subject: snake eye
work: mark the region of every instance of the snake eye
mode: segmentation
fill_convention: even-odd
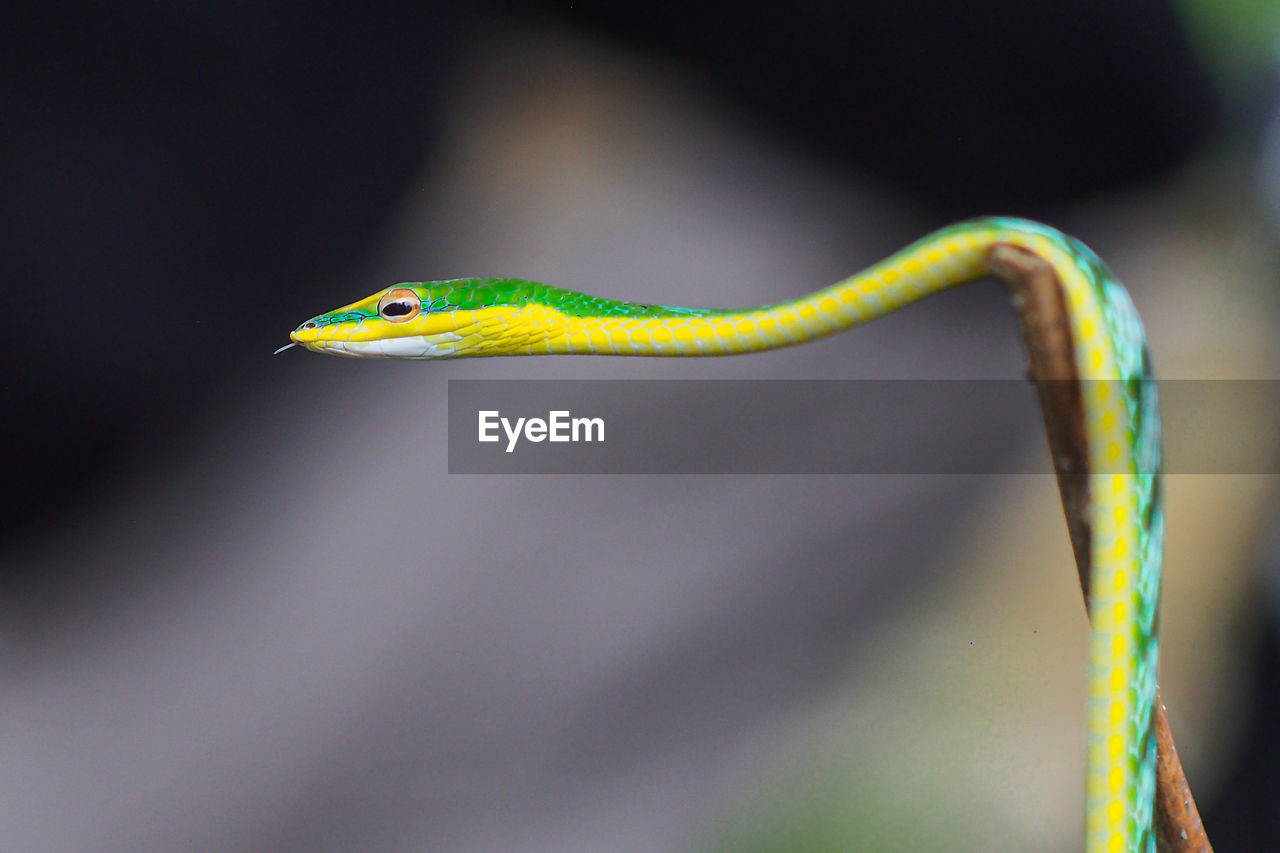
[[[378,310],[379,316],[388,322],[395,323],[401,323],[412,319],[419,314],[421,306],[421,299],[411,288],[392,288],[379,299]]]

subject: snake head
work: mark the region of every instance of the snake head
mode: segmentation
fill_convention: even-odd
[[[490,279],[459,279],[447,281],[396,284],[349,305],[315,316],[298,326],[290,335],[292,342],[314,352],[354,357],[422,359],[452,358],[467,354],[465,343],[473,339],[496,317],[520,309],[515,286],[529,283]]]

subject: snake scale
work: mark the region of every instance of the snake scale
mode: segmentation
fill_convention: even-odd
[[[732,310],[674,307],[609,300],[519,279],[463,279],[399,284],[305,322],[291,333],[292,343],[316,352],[347,356],[421,359],[550,354],[595,354],[645,356],[712,356],[768,350],[809,341],[877,318],[943,289],[994,273],[1010,282],[1044,273],[1055,283],[1067,363],[1059,375],[1069,377],[1078,427],[1079,487],[1060,466],[1058,470],[1090,617],[1087,713],[1085,848],[1087,853],[1154,852],[1158,833],[1162,849],[1208,849],[1208,845],[1178,847],[1204,837],[1191,838],[1183,828],[1171,840],[1156,829],[1158,723],[1166,725],[1157,699],[1158,615],[1164,524],[1160,499],[1160,426],[1155,388],[1143,329],[1128,294],[1100,260],[1083,244],[1048,226],[1013,218],[984,218],[953,225],[920,240],[874,266],[822,290],[772,305]],[[1060,456],[1054,436],[1056,413],[1045,412],[1056,457]],[[1014,287],[1015,305],[1028,296]],[[1080,499],[1073,513],[1071,491]]]

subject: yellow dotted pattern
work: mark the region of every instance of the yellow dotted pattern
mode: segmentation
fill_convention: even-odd
[[[952,231],[910,247],[873,268],[823,290],[780,305],[721,316],[635,319],[567,317],[540,305],[498,319],[510,326],[503,347],[527,353],[581,351],[633,355],[718,355],[769,349],[815,339],[875,318],[942,289],[984,275],[986,252],[999,241],[1027,248],[1053,265],[1063,284],[1070,315],[1079,375],[1085,380],[1118,380],[1120,375],[1100,297],[1069,251],[1056,241],[1034,231],[995,227]],[[1090,669],[1088,699],[1086,851],[1136,851],[1145,812],[1135,800],[1139,789],[1137,747],[1148,722],[1135,719],[1137,670],[1135,614],[1138,608],[1139,550],[1135,525],[1138,513],[1129,417],[1121,391],[1113,381],[1091,381],[1084,386],[1092,497],[1092,549]]]
[[[595,354],[700,356],[736,354],[772,349],[813,340],[881,316],[946,287],[984,275],[984,255],[991,241],[976,233],[958,233],[931,245],[914,247],[873,268],[822,290],[776,306],[702,316],[680,315],[659,318],[583,317],[566,315],[547,305],[533,305],[499,314],[486,323],[460,324],[463,337],[457,348],[459,355],[591,353]],[[488,331],[499,323],[503,332],[495,338]]]
[[[1135,798],[1139,789],[1137,749],[1149,721],[1137,720],[1136,696],[1130,687],[1138,681],[1136,614],[1140,604],[1139,589],[1138,492],[1128,410],[1117,382],[1120,376],[1103,309],[1094,287],[1065,250],[1038,234],[1004,237],[1009,241],[1026,247],[1052,263],[1064,285],[1076,348],[1077,367],[1084,384],[1091,484],[1092,552],[1090,670],[1088,690],[1088,745],[1086,791],[1086,851],[1137,851],[1145,811]]]
[[[1086,851],[1136,851],[1152,807],[1137,800],[1152,793],[1140,784],[1138,747],[1150,721],[1137,719],[1138,648],[1142,643],[1134,617],[1140,609],[1139,496],[1132,445],[1134,431],[1118,381],[1119,367],[1100,296],[1070,250],[1037,227],[990,221],[944,231],[906,249],[873,268],[822,290],[778,305],[735,312],[641,318],[568,316],[548,305],[479,309],[400,324],[393,330],[382,321],[328,331],[336,338],[345,334],[351,341],[376,339],[381,334],[443,336],[448,353],[460,356],[572,353],[691,356],[732,354],[776,348],[815,339],[883,315],[937,291],[985,275],[986,252],[998,242],[1027,248],[1054,266],[1064,288],[1076,350],[1077,369],[1083,381],[1090,471],[1092,548],[1090,669],[1087,712]]]

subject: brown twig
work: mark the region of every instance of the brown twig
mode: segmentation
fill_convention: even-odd
[[[1212,849],[1179,759],[1167,718],[1162,696],[1157,689],[1154,726],[1157,745],[1156,771],[1157,783],[1155,812],[1157,845],[1160,850],[1172,853],[1212,853]]]
[[[1013,296],[1029,358],[1029,374],[1037,389],[1086,606],[1089,602],[1090,546],[1088,462],[1083,401],[1063,288],[1051,264],[1024,248],[999,243],[988,252],[988,269],[1006,284]],[[1158,849],[1164,853],[1213,853],[1174,745],[1162,698],[1157,694],[1152,720],[1157,745],[1155,823]]]

